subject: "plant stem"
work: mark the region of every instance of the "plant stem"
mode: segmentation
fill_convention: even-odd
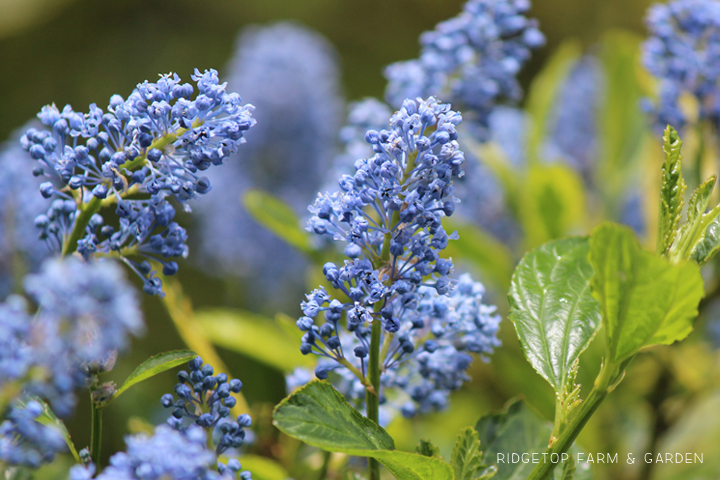
[[[102,408],[99,407],[91,397],[91,412],[92,416],[91,423],[91,437],[90,452],[92,460],[99,472],[101,466],[100,462],[102,435]]]
[[[318,474],[317,480],[323,480],[326,478],[329,466],[329,462],[332,454],[332,452],[328,451],[324,451],[323,453],[324,459],[323,457],[323,462],[319,471]]]
[[[380,363],[379,358],[380,354],[381,332],[382,325],[379,319],[372,322],[370,347],[368,367],[368,376],[371,384],[375,391],[375,394],[368,391],[366,392],[367,418],[379,424],[379,403],[380,381]],[[370,480],[380,480],[380,475],[379,464],[377,460],[369,457],[368,464]]]

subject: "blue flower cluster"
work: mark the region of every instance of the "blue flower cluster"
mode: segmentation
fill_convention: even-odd
[[[162,480],[207,480],[236,479],[241,466],[237,460],[230,460],[227,466],[218,465],[218,469],[212,468],[217,456],[206,447],[206,432],[198,426],[192,426],[182,432],[177,431],[166,425],[160,425],[155,430],[152,436],[138,435],[126,437],[127,451],[117,453],[111,456],[109,466],[94,478],[98,480]],[[95,465],[83,466],[77,465],[70,470],[69,480],[91,480],[95,472]],[[243,480],[251,480],[250,472],[241,472],[238,477]]]
[[[388,80],[386,98],[391,105],[399,106],[405,98],[437,96],[462,109],[476,128],[478,137],[483,141],[487,138],[488,117],[497,102],[519,100],[522,92],[515,77],[529,57],[531,50],[544,45],[545,39],[537,27],[537,21],[527,19],[524,15],[530,8],[530,0],[469,0],[464,6],[460,15],[437,25],[435,30],[426,32],[420,37],[421,51],[418,59],[392,64],[386,68],[385,75]]]
[[[676,0],[665,4],[658,4],[651,7],[646,20],[650,35],[643,47],[643,62],[648,71],[660,79],[659,101],[654,105],[647,101],[645,107],[655,116],[655,126],[660,132],[668,124],[678,129],[682,129],[689,120],[679,105],[680,96],[685,93],[694,96],[697,100],[699,108],[699,120],[709,120],[716,128],[720,128],[720,47],[720,3],[714,0]]]
[[[106,112],[93,103],[86,114],[76,112],[68,105],[61,111],[53,105],[44,107],[37,117],[49,130],[30,129],[22,138],[22,145],[37,162],[33,173],[50,179],[39,187],[45,198],[56,198],[47,214],[36,217],[36,224],[49,247],[66,253],[76,249],[87,259],[97,252],[116,254],[145,280],[144,289],[149,294],[161,293],[161,285],[148,260],[162,264],[164,274],[171,275],[177,271],[177,264],[171,259],[187,255],[186,231],[174,221],[175,209],[169,200],[173,199],[188,208],[186,202],[211,189],[210,179],[200,173],[215,165],[221,165],[244,141],[244,133],[255,124],[251,105],[242,105],[238,94],[226,92],[226,84],[219,82],[216,70],[202,72],[196,70],[192,78],[196,82],[198,94],[192,99],[195,87],[188,83],[182,83],[176,74],[162,75],[157,83],[143,82],[125,99],[119,95],[112,95]],[[119,224],[115,226],[105,224],[105,218],[95,212],[104,205],[114,205]],[[83,219],[78,228],[86,230],[72,234],[79,219]]]
[[[38,215],[45,213],[48,207],[47,202],[36,193],[41,181],[32,175],[32,162],[29,154],[22,149],[16,140],[20,135],[13,135],[12,140],[0,147],[0,301],[13,291],[13,287],[17,287],[20,279],[27,272],[35,272],[40,264],[50,253],[44,243],[37,238],[37,232],[33,220]]]
[[[237,417],[236,421],[227,420],[231,412],[231,408],[235,406],[236,400],[231,394],[240,392],[243,384],[237,379],[228,380],[227,374],[221,373],[215,376],[213,366],[205,365],[199,356],[188,363],[189,372],[181,371],[177,374],[180,381],[175,387],[176,401],[172,394],[165,394],[160,401],[165,408],[172,408],[172,414],[167,423],[177,430],[186,431],[183,419],[187,418],[192,420],[195,424],[207,430],[211,436],[217,427],[219,434],[215,451],[218,456],[231,448],[238,448],[245,438],[244,428],[249,427],[252,423],[249,415],[243,414]]]
[[[242,162],[231,161],[226,168],[207,172],[216,192],[198,201],[196,211],[199,219],[198,238],[202,253],[201,267],[213,275],[227,274],[250,280],[245,284],[249,298],[272,301],[275,306],[279,298],[292,298],[303,285],[296,273],[307,267],[304,258],[292,248],[256,222],[243,207],[240,198],[250,187],[271,193],[298,210],[310,202],[320,187],[335,153],[336,137],[343,107],[336,53],[331,43],[317,33],[298,24],[284,22],[264,27],[248,27],[238,38],[235,51],[228,67],[228,88],[243,92],[243,98],[255,105],[258,123],[247,135],[248,143],[242,150]]]
[[[434,387],[415,388],[413,399],[425,412],[435,387],[441,391],[457,388],[459,382],[447,381],[449,373],[438,370],[447,366],[461,379],[470,362],[437,362],[437,366],[427,366],[431,359],[451,353],[435,341],[421,342],[428,336],[445,337],[456,351],[489,352],[496,343],[497,319],[483,312],[469,323],[442,320],[441,315],[425,305],[433,298],[444,298],[453,288],[449,275],[453,270],[453,262],[438,255],[455,235],[448,235],[442,227],[442,218],[454,212],[453,180],[463,175],[464,156],[458,145],[456,127],[463,118],[448,106],[431,97],[426,100],[406,100],[390,120],[390,130],[368,130],[366,139],[374,152],[373,156],[355,161],[355,175],[345,175],[339,180],[340,190],[331,194],[319,194],[315,204],[308,208],[314,216],[309,220],[309,230],[345,243],[344,253],[349,259],[341,266],[331,263],[324,264],[323,273],[328,282],[344,296],[344,300],[331,297],[323,287],[314,290],[301,305],[304,315],[296,323],[304,333],[301,350],[304,354],[315,353],[332,361],[320,363],[314,373],[324,379],[330,370],[346,366],[363,382],[370,348],[370,324],[381,322],[384,341],[381,355],[382,369],[386,378],[394,378],[389,372],[405,368],[418,372],[418,377],[433,383]],[[459,289],[458,294],[473,296],[479,305],[482,286]],[[408,374],[398,374],[403,380],[392,380],[390,385],[412,390]],[[343,314],[346,319],[346,334],[340,327]],[[323,316],[324,324],[315,325]]]
[[[71,257],[62,259],[49,259],[43,265],[39,273],[26,277],[26,292],[37,302],[38,309],[33,320],[27,312],[26,304],[21,297],[11,296],[0,308],[0,390],[8,391],[12,389],[36,395],[49,402],[55,412],[64,417],[71,413],[75,404],[74,390],[85,386],[88,370],[100,366],[118,350],[126,348],[129,335],[137,335],[143,331],[144,326],[137,296],[124,277],[122,267],[110,261],[87,263]]]
[[[56,454],[61,453],[67,450],[67,446],[61,432],[54,427],[41,424],[36,420],[43,412],[43,407],[39,402],[32,400],[23,405],[17,401],[6,414],[6,418],[0,425],[0,461],[10,465],[23,465],[36,468],[45,463],[51,462]]]

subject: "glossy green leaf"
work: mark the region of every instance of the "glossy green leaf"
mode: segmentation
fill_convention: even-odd
[[[682,161],[681,149],[682,143],[675,129],[668,125],[663,136],[665,159],[662,169],[662,175],[658,219],[657,252],[661,254],[666,254],[675,240],[677,234],[684,201],[683,197],[686,187],[681,171]]]
[[[23,398],[16,400],[17,404],[23,407],[30,401],[35,401],[42,406],[42,413],[35,419],[38,423],[52,427],[58,430],[62,435],[72,455],[77,463],[81,463],[81,459],[68,431],[63,421],[58,418],[51,409],[48,404],[38,397],[31,395],[24,395]]]
[[[573,237],[549,242],[525,255],[515,270],[509,294],[510,318],[514,325],[526,356],[536,371],[552,385],[556,392],[563,392],[573,385],[576,368],[580,354],[587,348],[601,324],[600,307],[590,292],[590,281],[593,275],[593,269],[588,259],[589,245],[587,237]]]
[[[363,416],[348,403],[329,383],[316,380],[299,389],[280,403],[274,410],[273,423],[279,430],[306,443],[328,451],[345,453],[351,455],[375,458],[400,480],[424,480],[430,478],[441,480],[453,480],[452,468],[442,460],[413,453],[395,451],[393,439],[380,426]]]
[[[301,222],[291,207],[278,198],[266,192],[256,189],[250,189],[242,197],[243,205],[254,219],[289,244],[308,254],[312,253],[313,249],[310,242],[308,233],[301,226]]]
[[[529,168],[526,180],[519,194],[522,201],[519,216],[526,238],[526,244],[527,248],[533,248],[553,239],[564,236],[578,228],[585,219],[585,193],[582,180],[577,173],[568,167],[561,164],[535,165]]]
[[[439,448],[433,444],[430,440],[421,439],[416,449],[416,453],[424,456],[431,457],[442,458]]]
[[[115,394],[105,405],[114,400],[131,387],[154,376],[173,368],[188,362],[196,356],[194,352],[187,350],[176,350],[153,356],[142,363],[132,372]]]
[[[483,275],[483,280],[492,284],[499,291],[506,292],[509,286],[513,267],[513,256],[509,248],[491,235],[481,230],[477,226],[462,222],[453,217],[445,221],[445,229],[449,232],[458,231],[459,239],[449,242],[446,252],[448,257],[465,259],[474,263]]]
[[[668,256],[672,261],[686,260],[692,257],[694,252],[699,244],[702,243],[707,233],[708,228],[720,214],[720,206],[705,214],[711,195],[717,177],[713,175],[696,189],[693,193],[688,204],[687,219],[685,223],[681,225],[674,241],[669,250]]]
[[[705,264],[720,251],[720,217],[716,217],[707,227],[703,236],[694,248],[691,254],[691,259],[701,266]]]
[[[290,334],[274,320],[247,311],[230,309],[199,310],[195,315],[195,321],[205,334],[208,340],[217,345],[250,357],[267,365],[287,373],[298,367],[311,365],[312,359],[301,354],[297,338]]]
[[[474,480],[487,466],[482,464],[483,455],[478,432],[472,427],[465,427],[461,432],[453,449],[450,462],[455,474],[455,480]]]
[[[498,470],[492,480],[521,480],[527,478],[532,470],[543,457],[541,453],[546,450],[553,427],[552,423],[546,421],[529,408],[521,399],[513,403],[502,413],[485,416],[478,421],[476,427],[483,450],[484,461],[495,465]],[[579,464],[574,480],[588,480],[592,478],[588,463]],[[578,447],[572,446],[567,455],[576,455],[581,451]],[[560,480],[562,475],[561,468],[556,468],[554,474],[554,480]]]
[[[704,294],[703,283],[699,267],[692,262],[671,263],[666,259],[642,249],[630,228],[606,222],[595,229],[590,240],[590,260],[596,273],[592,281],[594,295],[600,301],[608,348],[608,360],[618,364],[634,355],[643,347],[661,344],[669,344],[685,338],[692,330],[693,321],[697,315],[698,303]]]

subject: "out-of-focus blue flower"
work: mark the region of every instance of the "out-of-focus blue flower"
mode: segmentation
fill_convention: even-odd
[[[164,407],[173,409],[172,414],[168,421],[169,425],[178,430],[187,430],[182,419],[189,418],[197,425],[207,430],[210,435],[217,429],[219,433],[219,438],[216,443],[216,454],[220,455],[230,448],[239,448],[245,438],[244,428],[251,425],[250,415],[242,414],[234,421],[227,420],[231,412],[231,408],[235,406],[237,400],[232,395],[240,392],[243,384],[237,379],[228,380],[227,374],[214,375],[214,368],[209,365],[204,365],[201,357],[197,357],[188,363],[190,372],[180,371],[177,376],[180,381],[175,387],[176,401],[172,394],[163,395],[161,402]]]
[[[36,271],[40,263],[50,253],[44,242],[38,239],[38,234],[34,222],[35,217],[48,211],[49,202],[36,193],[42,181],[33,176],[33,163],[29,154],[23,150],[16,141],[9,141],[0,147],[0,300],[12,292],[17,279],[21,278],[24,273]],[[15,140],[20,135],[13,135]]]
[[[60,259],[47,259],[37,274],[26,277],[25,288],[38,305],[37,315],[32,320],[26,310],[26,304],[18,297],[11,296],[0,308],[0,389],[14,381],[17,388],[48,401],[58,415],[67,416],[75,406],[74,390],[85,386],[85,380],[90,370],[101,367],[114,352],[126,348],[129,336],[142,333],[144,326],[137,296],[125,278],[120,266],[111,261],[86,263],[77,258],[67,257]],[[36,370],[30,375],[31,368]]]
[[[649,9],[646,21],[650,34],[643,47],[643,62],[648,71],[660,79],[659,103],[653,105],[646,101],[645,107],[654,115],[656,128],[661,131],[668,124],[678,129],[683,128],[688,120],[680,108],[678,101],[681,94],[688,93],[696,97],[699,105],[699,118],[708,120],[714,124],[716,128],[720,128],[720,3],[714,0],[676,0],[665,4],[656,4]]]
[[[315,32],[294,23],[280,23],[267,27],[246,29],[238,39],[234,56],[229,65],[229,88],[243,92],[243,97],[256,106],[257,126],[247,134],[249,142],[243,149],[241,162],[231,162],[227,168],[209,173],[216,193],[198,202],[200,226],[198,230],[203,257],[203,267],[213,274],[227,274],[252,278],[248,285],[253,291],[253,296],[264,295],[271,289],[274,301],[284,295],[278,289],[291,283],[297,288],[306,262],[293,249],[257,223],[243,208],[239,198],[249,188],[259,188],[280,198],[303,214],[301,207],[310,202],[321,185],[336,150],[337,134],[343,109],[336,52],[328,41]]]
[[[43,408],[39,402],[32,400],[23,405],[16,403],[12,405],[4,420],[0,425],[0,461],[10,465],[22,465],[36,468],[53,460],[54,456],[67,450],[67,446],[61,432],[52,426],[44,425],[35,420],[41,415]]]
[[[219,480],[223,478],[235,478],[241,467],[237,460],[228,462],[228,467],[215,470],[214,465],[217,456],[206,448],[206,433],[201,427],[193,426],[182,432],[177,431],[166,425],[159,425],[151,437],[143,434],[126,437],[127,452],[119,452],[111,456],[109,465],[95,478],[99,480]],[[71,469],[69,480],[90,480],[96,468],[92,465],[90,467],[76,466]],[[238,476],[243,480],[251,480],[250,472],[243,472]]]
[[[386,98],[391,105],[399,106],[405,98],[436,96],[462,110],[466,118],[471,120],[481,141],[487,139],[488,117],[498,102],[519,100],[522,92],[515,77],[529,57],[531,50],[542,46],[545,40],[535,20],[528,20],[523,14],[530,9],[529,0],[469,0],[458,16],[437,25],[435,30],[423,33],[420,38],[421,52],[418,59],[392,64],[386,68],[385,75],[389,81],[386,91]]]
[[[424,353],[447,352],[444,344],[425,340],[431,336],[447,338],[458,351],[489,352],[497,340],[479,341],[481,329],[488,327],[488,338],[495,336],[497,325],[489,328],[486,317],[478,314],[470,323],[449,320],[440,300],[434,303],[430,299],[443,298],[452,290],[452,262],[439,256],[452,236],[442,228],[442,218],[453,214],[455,207],[453,180],[463,176],[464,155],[458,146],[456,127],[462,120],[458,113],[431,97],[427,100],[405,100],[401,109],[390,117],[390,130],[369,130],[365,137],[375,155],[355,161],[355,174],[341,176],[338,192],[318,194],[316,202],[309,209],[313,215],[307,229],[343,243],[347,259],[342,266],[326,262],[322,273],[342,297],[334,298],[322,287],[311,292],[301,306],[304,314],[296,324],[304,333],[301,348],[303,354],[315,353],[324,358],[314,371],[317,377],[325,379],[330,371],[347,367],[346,360],[353,362],[352,373],[360,378],[365,375],[370,346],[371,323],[381,321],[383,338],[382,361],[386,387],[400,387],[414,399],[421,411],[442,407],[441,403],[428,400],[416,385],[424,378],[442,391],[458,388],[461,382],[446,381],[450,372],[441,373],[434,367],[423,366]],[[457,294],[471,296],[479,304],[483,288],[463,276]],[[465,362],[445,363],[462,379],[472,357],[463,352]],[[360,395],[359,385],[342,374],[348,388],[343,388],[350,398]],[[340,327],[343,314],[346,318],[345,331]],[[429,302],[438,309],[425,306]],[[380,392],[381,403],[386,394]]]
[[[172,198],[189,209],[186,202],[210,190],[211,182],[201,173],[214,165],[220,165],[245,141],[244,133],[255,124],[251,105],[242,105],[238,93],[226,93],[226,84],[220,83],[215,70],[200,72],[196,69],[192,78],[197,84],[197,95],[193,98],[195,87],[188,83],[182,83],[176,74],[162,75],[157,83],[143,82],[125,99],[119,95],[112,95],[106,112],[92,103],[87,114],[77,113],[68,105],[61,112],[53,105],[44,107],[37,117],[49,130],[30,129],[21,139],[22,145],[37,162],[35,173],[51,179],[40,186],[40,193],[47,198],[56,197],[50,212],[37,218],[36,223],[48,245],[55,249],[75,249],[87,259],[97,251],[105,253],[116,252],[122,260],[145,280],[144,290],[151,294],[161,293],[161,286],[146,258],[163,264],[163,272],[168,276],[177,272],[177,264],[171,259],[187,255],[185,230],[173,221],[175,210],[168,200]],[[101,203],[114,205],[119,221],[117,226],[106,225],[103,217],[97,213],[87,220],[85,235],[76,245],[63,246],[80,215],[75,211],[87,212],[89,206]]]
[[[390,347],[382,365],[384,371],[381,381],[383,388],[381,400],[386,416],[390,417],[398,412],[408,417],[441,409],[447,406],[449,393],[459,388],[469,379],[466,372],[473,359],[471,353],[483,355],[492,353],[494,348],[500,345],[497,334],[501,317],[495,313],[495,307],[482,304],[484,289],[480,283],[472,281],[469,275],[465,274],[460,276],[453,290],[448,295],[440,295],[434,288],[424,287],[418,288],[415,308],[407,311],[405,320],[390,342]],[[320,371],[324,374],[331,372],[329,377],[338,390],[362,409],[365,397],[365,386],[349,371],[339,366],[334,360],[320,357],[316,371]],[[349,352],[368,347],[361,337],[341,332],[342,350]],[[310,371],[298,369],[286,379],[290,390],[309,381],[311,376]],[[364,367],[364,357],[347,355],[348,359],[360,370]]]
[[[621,222],[629,226],[634,230],[636,234],[640,236],[645,234],[646,224],[641,192],[630,192],[625,199],[622,212],[620,214],[620,222]]]
[[[586,181],[591,182],[599,152],[598,131],[598,112],[602,103],[604,78],[602,68],[598,59],[589,55],[582,58],[574,64],[568,76],[559,88],[558,97],[555,102],[548,130],[549,135],[544,148],[544,157],[550,161],[558,159],[565,162],[584,177]]]

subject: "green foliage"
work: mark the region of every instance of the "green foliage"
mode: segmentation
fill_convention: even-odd
[[[81,463],[81,461],[77,450],[63,421],[57,417],[46,402],[39,398],[33,395],[24,395],[23,398],[16,400],[16,401],[20,407],[24,407],[29,401],[37,401],[42,407],[42,413],[35,419],[38,423],[55,428],[61,433],[72,455],[77,463]]]
[[[574,459],[571,455],[563,466],[561,480],[574,480],[574,475],[576,471],[576,467]]]
[[[430,457],[443,458],[438,447],[433,444],[430,440],[422,439],[421,440],[416,448],[416,452],[424,456]]]
[[[684,262],[676,264],[642,249],[631,229],[606,222],[595,229],[590,240],[590,259],[595,271],[592,283],[594,296],[600,301],[607,341],[608,355],[607,361],[618,364],[633,356],[644,347],[661,344],[666,345],[685,338],[690,332],[697,313],[698,304],[704,293],[699,267],[695,263]]]
[[[453,468],[455,475],[455,480],[473,480],[480,477],[488,466],[482,463],[483,453],[480,448],[479,433],[472,427],[465,427],[460,434],[452,452],[450,463]],[[483,478],[491,478],[488,476],[482,475]],[[492,473],[488,475],[494,475],[494,469]]]
[[[665,131],[663,138],[664,143],[663,148],[665,159],[662,169],[662,176],[658,219],[657,252],[664,255],[668,252],[676,237],[684,201],[683,197],[686,187],[681,171],[682,159],[681,150],[682,142],[679,137],[676,130],[668,126]]]
[[[287,435],[328,451],[345,453],[351,455],[375,458],[400,480],[422,480],[430,478],[441,480],[453,480],[452,467],[440,459],[415,453],[395,451],[393,439],[381,427],[358,412],[327,382],[316,380],[299,389],[276,406],[273,415],[273,424]]]
[[[527,406],[521,399],[509,405],[503,413],[485,416],[478,421],[476,427],[481,445],[483,445],[485,461],[493,463],[497,466],[497,473],[492,480],[516,480],[526,478],[533,469],[534,464],[521,461],[511,463],[512,454],[521,455],[526,454],[526,458],[532,460],[532,454],[537,454],[536,458],[542,460],[542,453],[547,448],[553,425],[540,417]],[[574,480],[588,480],[592,478],[590,470],[587,464],[582,464],[577,470]],[[569,454],[576,454],[581,451],[576,447],[572,447]],[[561,480],[561,472],[556,469],[555,480]]]
[[[720,214],[720,205],[706,213],[714,185],[717,177],[713,175],[695,190],[689,201],[686,222],[679,227],[675,240],[669,249],[668,256],[673,261],[685,260],[691,258],[700,264],[704,264],[716,253],[718,245],[716,237],[716,223]]]
[[[213,309],[196,312],[195,321],[205,335],[212,343],[247,356],[285,373],[289,373],[297,367],[311,364],[311,358],[303,356],[300,352],[296,335],[283,328],[282,323],[247,311],[227,309]],[[295,332],[301,332],[293,325]]]
[[[130,388],[135,385],[154,376],[173,368],[188,362],[196,356],[196,353],[188,350],[177,350],[156,355],[151,357],[139,365],[130,375],[116,392],[104,405],[108,404]]]
[[[268,193],[258,189],[250,189],[242,196],[242,201],[245,208],[256,221],[267,228],[283,240],[308,255],[312,255],[314,251],[309,238],[309,234],[299,227],[301,222],[291,207],[278,198]]]
[[[275,461],[263,456],[246,453],[242,455],[242,465],[243,469],[251,472],[253,480],[285,480],[290,477],[287,471],[279,464]]]
[[[587,237],[573,237],[549,242],[524,256],[514,273],[509,294],[510,314],[527,359],[539,374],[547,380],[559,395],[573,388],[579,356],[591,342],[601,323],[599,303],[591,296],[590,285],[593,269],[588,259],[589,245]]]

